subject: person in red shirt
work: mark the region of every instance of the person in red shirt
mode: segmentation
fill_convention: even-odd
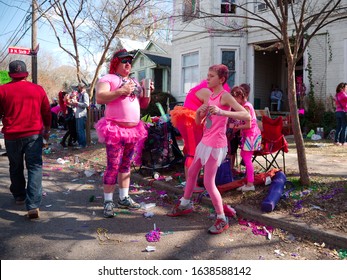
[[[51,113],[49,101],[45,90],[40,86],[26,80],[28,74],[26,66],[23,61],[17,60],[9,63],[9,75],[13,80],[8,83],[0,86],[0,114],[3,124],[2,132],[4,135],[6,150],[9,161],[9,170],[11,183],[10,190],[15,200],[15,204],[26,204],[29,219],[34,219],[39,217],[39,208],[42,198],[42,156],[43,138],[48,142],[51,122]],[[27,171],[27,183],[24,174],[24,160]]]

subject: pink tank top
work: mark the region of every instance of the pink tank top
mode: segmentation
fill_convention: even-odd
[[[243,106],[243,107],[247,107],[249,110],[251,118],[251,127],[248,129],[242,129],[242,137],[249,137],[259,135],[261,134],[261,132],[258,126],[255,111],[251,103],[247,101]]]
[[[120,122],[129,122],[138,123],[140,119],[140,110],[139,99],[135,96],[123,96],[114,100],[107,104],[105,112],[105,118],[107,119],[114,120]],[[102,82],[110,84],[110,90],[112,91],[117,89],[121,87],[124,82],[121,77],[113,74],[108,74],[99,79],[98,83]],[[135,80],[134,82],[139,86],[139,85]]]
[[[227,117],[215,115],[210,115],[206,117],[203,134],[202,143],[208,146],[215,148],[222,148],[227,146],[226,127],[228,119]],[[215,97],[211,96],[209,100],[208,105],[217,105],[220,109],[225,110],[229,110],[232,108],[228,106],[224,106],[220,104],[221,97],[225,94],[230,94],[224,90]],[[211,121],[211,127],[209,124]]]

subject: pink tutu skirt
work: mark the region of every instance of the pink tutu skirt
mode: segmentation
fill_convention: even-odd
[[[228,147],[216,148],[211,147],[206,145],[201,142],[200,142],[196,148],[195,155],[193,162],[198,161],[196,160],[200,159],[203,166],[205,165],[210,156],[212,156],[217,162],[217,166],[220,166],[222,162],[223,162],[225,158],[227,153]]]
[[[147,125],[141,120],[136,126],[132,127],[125,127],[118,125],[115,121],[106,119],[107,118],[102,118],[95,124],[95,128],[98,136],[99,143],[105,143],[109,145],[116,145],[119,143],[136,143],[134,150],[134,154],[132,160],[135,165],[140,166],[142,159],[142,152],[146,140],[148,135]]]
[[[124,143],[136,143],[144,141],[147,137],[148,131],[146,128],[146,124],[141,120],[136,126],[132,127],[125,127],[118,125],[115,121],[104,118],[102,118],[95,124],[95,128],[98,136],[99,143],[113,144],[117,143],[121,141]]]
[[[136,143],[141,141],[147,138],[148,132],[145,123],[141,120],[136,126],[130,127],[126,127],[118,125],[115,121],[106,119],[107,118],[101,118],[95,125],[95,127],[98,137],[100,143],[113,144],[122,141],[125,143]]]

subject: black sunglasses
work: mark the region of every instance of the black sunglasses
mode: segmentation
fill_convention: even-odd
[[[126,58],[124,59],[123,60],[122,58],[121,63],[126,64],[127,63],[132,64],[132,59]]]

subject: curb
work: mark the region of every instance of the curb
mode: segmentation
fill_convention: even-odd
[[[344,249],[347,247],[347,235],[331,230],[327,230],[317,227],[311,226],[303,222],[297,220],[290,216],[286,215],[277,214],[273,212],[270,214],[261,212],[260,210],[256,210],[242,205],[234,206],[238,215],[250,220],[254,220],[263,224],[271,226],[275,228],[279,228],[298,235],[314,242],[324,243],[327,245]],[[161,190],[162,190],[179,195],[182,195],[182,190],[174,187],[163,181],[151,181],[143,177],[137,173],[132,173],[131,178],[133,182],[145,185],[150,185]],[[212,206],[212,202],[209,198],[204,196],[201,200],[201,203]]]

